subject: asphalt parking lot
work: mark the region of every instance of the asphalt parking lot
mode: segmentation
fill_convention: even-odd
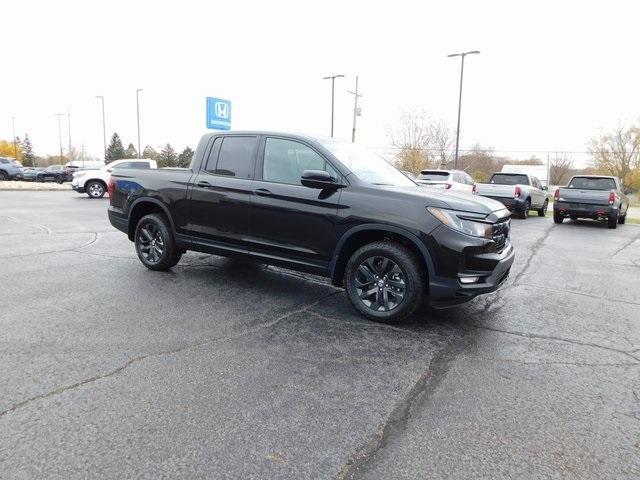
[[[190,251],[170,273],[150,272],[141,265],[128,238],[108,225],[105,200],[95,200],[70,192],[1,192],[0,197],[0,478],[489,478],[640,479],[640,226],[624,225],[614,231],[588,221],[554,225],[550,218],[513,219],[512,238],[518,255],[510,278],[501,290],[455,309],[423,312],[394,327],[371,323],[354,313],[343,292],[322,279],[270,267],[252,266]]]

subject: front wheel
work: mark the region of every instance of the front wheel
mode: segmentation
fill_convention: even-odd
[[[349,300],[360,313],[371,320],[387,323],[395,323],[412,314],[418,307],[424,298],[426,285],[426,275],[421,262],[411,251],[401,244],[387,241],[381,241],[368,244],[357,250],[348,261],[345,272],[344,283]]]
[[[538,215],[541,217],[547,216],[546,215],[548,207],[548,200],[545,200],[542,208],[537,210]]]
[[[91,182],[86,185],[85,189],[87,193],[90,198],[101,198],[105,195],[106,191],[104,184],[100,182]]]
[[[8,180],[8,175],[4,171],[0,171],[0,181],[4,181]]]
[[[137,254],[142,263],[149,269],[157,271],[168,270],[177,264],[180,260],[181,256],[176,247],[174,238],[168,221],[164,215],[158,214],[151,214],[143,217],[138,223],[135,233],[135,245]]]

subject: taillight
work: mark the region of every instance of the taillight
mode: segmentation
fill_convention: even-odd
[[[452,185],[451,183],[445,183],[445,189],[449,189],[453,186]]]
[[[558,201],[560,197],[560,194],[559,189],[556,189],[554,193],[554,201]]]
[[[514,198],[519,198],[521,195],[522,194],[521,189],[519,186],[515,186]]]
[[[477,194],[477,185],[474,181],[472,188],[472,194]]]
[[[609,204],[612,205],[613,205],[616,199],[616,195],[614,191],[611,191],[609,197]]]
[[[112,176],[110,177],[107,184],[108,194],[111,199],[112,199],[115,188],[116,183]]]

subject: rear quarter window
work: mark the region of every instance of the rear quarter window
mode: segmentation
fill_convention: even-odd
[[[419,180],[434,181],[445,181],[449,179],[450,173],[442,171],[434,171],[432,172],[421,172],[417,179]]]

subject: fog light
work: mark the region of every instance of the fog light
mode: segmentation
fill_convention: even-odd
[[[480,277],[476,276],[469,276],[467,277],[460,277],[459,279],[460,283],[464,284],[468,284],[477,283]]]

